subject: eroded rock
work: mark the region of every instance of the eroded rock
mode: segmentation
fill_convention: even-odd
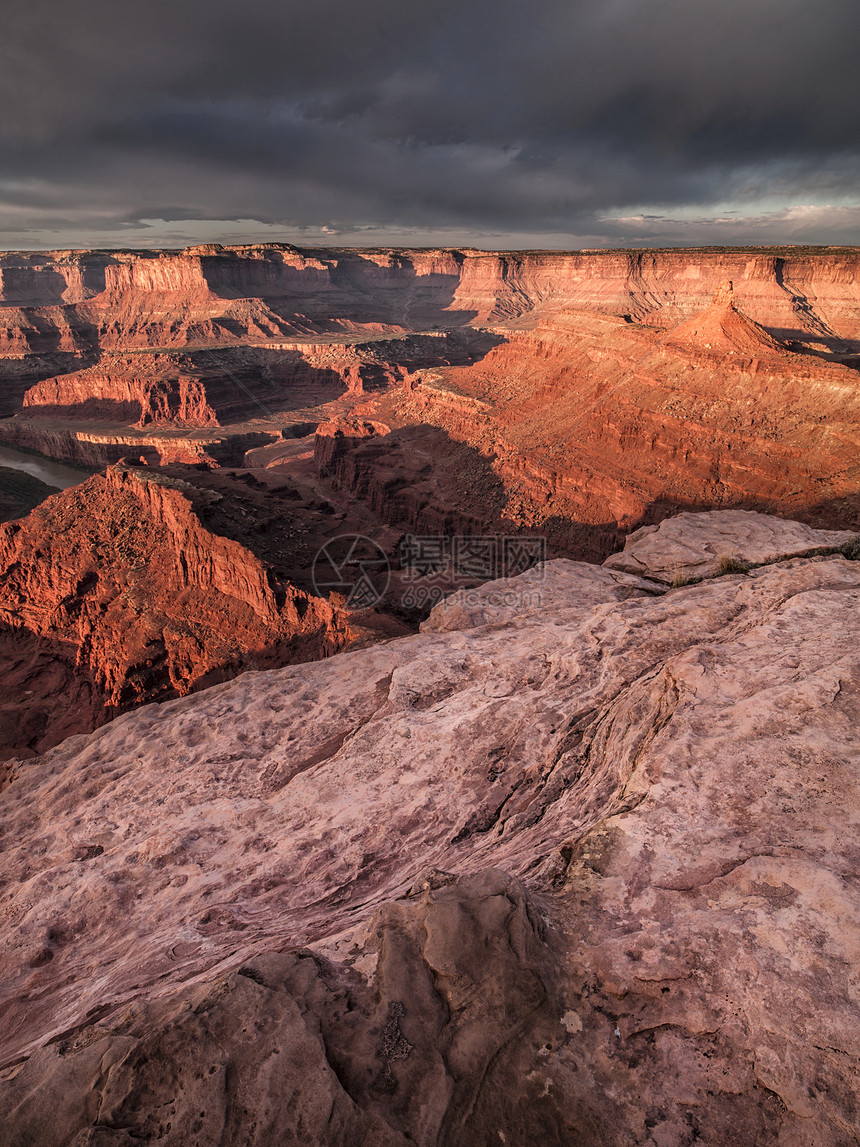
[[[426,633],[317,663],[246,676],[198,695],[141,710],[13,769],[0,801],[7,844],[2,860],[7,941],[3,951],[6,1142],[21,1142],[50,1110],[58,1141],[105,1143],[150,1137],[174,1105],[178,1124],[162,1141],[195,1142],[220,1133],[226,1142],[312,1142],[327,1111],[332,1142],[530,1142],[601,1144],[850,1144],[858,1126],[860,999],[853,971],[860,942],[858,871],[860,663],[856,639],[860,563],[821,555],[620,601],[617,574],[586,602],[577,568],[554,568],[553,606],[460,629]]]
[[[0,756],[41,751],[72,733],[86,732],[120,712],[145,702],[184,694],[243,670],[323,657],[375,632],[404,629],[379,617],[354,614],[281,578],[245,544],[206,528],[192,505],[208,496],[187,482],[153,470],[120,465],[47,499],[25,519],[0,525],[0,654],[9,693],[0,703]]]
[[[545,1143],[587,1142],[582,1132],[597,1128],[592,1097],[584,1096],[572,1114],[570,1099],[543,1087],[549,1073],[535,1070],[565,1038],[560,1020],[559,967],[540,912],[516,880],[493,870],[430,888],[382,908],[371,922],[367,946],[376,967],[368,976],[305,952],[261,954],[227,976],[157,1004],[136,1005],[116,1019],[82,1028],[35,1055],[4,1091],[0,1113],[14,1132],[0,1141],[8,1145],[65,1140],[89,1144],[160,1141],[175,1144],[352,1144],[465,1143],[502,1134],[514,1142],[539,1133]],[[60,1106],[45,1103],[41,1083],[47,1074],[62,1095]]]
[[[606,559],[603,567],[639,575],[666,584],[682,584],[690,580],[713,577],[719,574],[744,572],[747,568],[799,557],[836,552],[857,545],[860,535],[851,531],[815,529],[800,522],[786,521],[750,511],[733,510],[696,513],[683,513],[654,525],[642,527],[627,538],[623,551]]]

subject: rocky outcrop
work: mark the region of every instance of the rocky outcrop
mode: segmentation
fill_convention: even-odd
[[[0,421],[0,441],[42,454],[53,459],[95,469],[109,466],[126,459],[155,466],[179,463],[212,466],[241,465],[246,452],[254,448],[280,441],[283,432],[276,426],[254,430],[225,431],[170,426],[145,428],[94,423],[83,425],[73,419],[63,422],[35,417],[16,417]]]
[[[25,519],[0,527],[0,618],[5,644],[4,672],[21,679],[16,711],[5,714],[0,740],[4,754],[41,750],[73,732],[82,732],[141,702],[179,696],[248,669],[322,658],[368,634],[361,615],[348,616],[336,606],[277,578],[245,545],[205,529],[191,503],[207,496],[183,481],[119,465],[46,500]],[[52,660],[73,683],[58,694]]]
[[[314,440],[314,458],[318,473],[337,489],[347,491],[386,523],[405,531],[426,535],[480,535],[485,533],[514,534],[518,528],[513,522],[500,520],[505,501],[503,487],[480,452],[431,426],[408,426],[392,431],[387,425],[360,418],[336,419],[317,427]]]
[[[361,361],[357,352],[338,348],[325,355],[314,347],[303,348],[296,344],[264,349],[232,348],[190,353],[146,353],[102,355],[98,363],[83,370],[48,378],[32,387],[24,394],[21,417],[51,420],[69,420],[96,423],[131,423],[142,426],[210,427],[260,416],[271,416],[296,402],[296,395],[311,391],[318,397],[335,397],[350,389],[362,392]]]
[[[461,334],[447,332],[335,342],[270,342],[265,346],[229,346],[180,351],[103,353],[89,366],[46,377],[25,389],[21,379],[22,400],[7,396],[18,417],[0,421],[0,439],[76,462],[110,464],[126,454],[152,462],[224,460],[224,453],[212,439],[213,449],[207,452],[195,430],[228,426],[233,439],[248,430],[247,423],[267,423],[275,437],[293,421],[291,410],[337,401],[345,396],[371,395],[401,385],[412,368],[471,363],[499,339],[481,331]],[[173,442],[140,441],[141,449],[135,452],[136,437],[123,432],[129,426],[176,431]],[[114,440],[127,448],[117,452],[97,451],[94,444]],[[246,442],[244,450],[260,443]]]
[[[159,424],[201,427],[219,425],[216,413],[208,401],[207,391],[200,378],[183,373],[181,365],[172,372],[161,357],[141,356],[135,359],[112,363],[44,380],[29,389],[23,397],[22,412],[25,417],[78,419],[100,422],[134,423],[138,425]]]
[[[59,321],[60,307],[96,330],[104,348],[118,345],[182,346],[204,335],[212,341],[228,341],[238,326],[265,337],[359,324],[420,329],[436,324],[517,322],[538,312],[572,308],[657,321],[668,328],[702,310],[722,281],[733,280],[752,318],[779,336],[857,351],[860,310],[855,289],[858,267],[857,249],[755,249],[497,253],[465,250],[302,250],[285,245],[191,248],[184,252],[87,252],[9,253],[0,256],[0,302],[19,307],[54,307],[50,321]]]
[[[798,534],[784,531],[784,561],[674,589],[617,571],[562,563],[546,567],[546,602],[537,570],[506,585],[501,614],[492,583],[433,616],[425,633],[318,663],[251,675],[167,705],[147,707],[31,762],[13,764],[0,803],[4,828],[5,1010],[0,1142],[367,1143],[727,1144],[851,1144],[860,1121],[860,1003],[853,971],[858,940],[856,727],[860,716],[856,631],[860,565],[841,556],[790,557]],[[732,548],[739,560],[752,558],[741,535]]]
[[[485,586],[457,590],[434,607],[420,627],[422,633],[438,633],[467,630],[485,626],[528,624],[536,607],[550,615],[563,611],[574,598],[580,608],[591,608],[610,602],[620,602],[645,595],[656,596],[663,589],[655,586],[650,578],[632,577],[626,571],[614,572],[610,563],[604,563],[606,568],[563,559],[559,559],[537,566],[521,575],[496,579]]]
[[[431,424],[482,453],[505,490],[505,517],[548,529],[559,520],[626,530],[657,521],[678,509],[742,507],[804,519],[814,526],[855,528],[860,522],[860,494],[855,466],[860,405],[856,370],[788,349],[754,322],[728,296],[668,332],[590,313],[573,312],[542,321],[531,332],[515,332],[472,367],[417,373],[404,393],[400,418]],[[613,551],[573,550],[573,556],[600,560]]]
[[[335,473],[340,481],[344,478],[339,472],[341,460],[359,443],[371,437],[386,436],[390,433],[391,428],[385,424],[356,418],[339,418],[318,425],[314,432],[314,459],[318,468]]]
[[[724,511],[705,513],[683,513],[655,525],[645,526],[627,537],[623,551],[606,559],[603,564],[607,568],[631,573],[666,584],[685,583],[730,572],[745,572],[749,568],[781,561],[790,556],[806,556],[847,552],[854,556],[859,536],[851,531],[816,530],[802,523],[780,521],[759,513],[744,511]]]
[[[123,1030],[97,1035],[89,1046],[75,1036],[61,1043],[59,1109],[46,1110],[26,1091],[46,1061],[57,1060],[54,1050],[38,1055],[10,1086],[5,1100],[18,1101],[6,1143],[50,1142],[60,1126],[71,1129],[85,1124],[87,1100],[98,1098],[101,1113],[92,1135],[122,1135],[132,1142],[269,1144],[284,1143],[404,1147],[409,1143],[462,1143],[500,1123],[527,1137],[541,1130],[551,1144],[597,1125],[586,1096],[575,1116],[560,1115],[557,1102],[541,1097],[534,1083],[528,1111],[516,1112],[514,1100],[534,1059],[558,1033],[557,963],[547,945],[540,911],[518,882],[499,872],[462,879],[432,873],[417,885],[409,901],[380,911],[376,920],[377,991],[306,952],[257,956],[216,984],[199,987],[172,1001],[129,1009]],[[484,1075],[512,1098],[488,1108],[480,1077]],[[281,1096],[292,1096],[290,1115]]]

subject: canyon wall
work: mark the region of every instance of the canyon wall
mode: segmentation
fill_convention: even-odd
[[[583,254],[519,253],[503,255],[473,253],[465,262],[456,297],[457,305],[474,308],[483,321],[515,320],[532,311],[572,309],[593,311],[671,326],[707,307],[721,282],[731,280],[749,316],[782,337],[844,342],[857,351],[860,326],[860,254],[855,248],[805,255],[741,249],[691,251],[681,250],[587,253]]]
[[[517,322],[546,310],[581,309],[674,325],[705,307],[721,280],[733,279],[751,318],[786,338],[809,340],[848,352],[860,353],[860,302],[857,249],[726,249],[642,251],[493,253],[447,250],[308,250],[274,245],[230,248],[205,247],[179,252],[66,252],[0,255],[0,303],[8,310],[10,349],[34,350],[49,337],[71,347],[75,339],[96,340],[105,349],[119,346],[186,345],[202,339],[214,343],[249,337],[268,338],[327,329],[343,330],[354,324],[417,329],[434,325]]]
[[[318,402],[348,394],[360,395],[400,385],[410,370],[429,366],[471,363],[499,339],[477,332],[435,332],[359,341],[269,342],[264,346],[208,347],[195,350],[121,353],[104,350],[92,365],[42,379],[24,391],[20,411],[24,418],[187,427],[219,426],[250,419],[271,418],[305,401]],[[15,435],[14,424],[0,425],[0,437]]]
[[[632,352],[648,353],[648,342],[704,310],[718,285],[729,277],[748,318],[807,359],[795,361],[799,379],[812,379],[816,360],[860,364],[860,296],[857,249],[615,251],[579,253],[299,249],[273,245],[230,248],[207,246],[184,251],[9,253],[0,255],[0,412],[45,421],[44,430],[20,429],[3,420],[0,437],[52,453],[52,435],[66,444],[59,456],[80,463],[114,461],[115,455],[95,450],[96,437],[123,437],[122,424],[205,428],[249,420],[276,419],[286,410],[410,385],[410,374],[458,366],[507,386],[501,369],[507,355],[514,376],[533,330],[535,354],[567,336],[569,356],[582,362],[573,331],[578,320],[592,357],[607,353],[633,372]],[[506,451],[502,434],[498,445],[510,472],[521,468],[526,486],[535,467],[554,485],[566,480],[534,452]],[[436,396],[426,375],[417,402],[453,403],[443,392],[486,402],[478,376],[461,386],[448,376]],[[590,524],[605,510],[605,523],[635,517],[641,500],[617,490],[610,506],[588,511]],[[602,445],[570,481],[594,488]],[[636,429],[621,413],[617,433],[605,427],[611,453]],[[76,454],[68,421],[82,423],[91,446]],[[189,460],[200,451],[193,444],[160,457]],[[667,466],[676,465],[677,447],[669,440],[663,449]],[[690,484],[692,501],[707,497],[701,482]],[[608,321],[600,333],[604,348],[595,346],[600,316]],[[530,369],[538,373],[553,364],[534,360]],[[763,357],[752,350],[745,357],[755,364]],[[713,353],[706,367],[717,372]],[[545,353],[558,359],[559,345]],[[687,456],[702,458],[698,445]]]
[[[207,433],[202,430],[165,427],[160,433],[125,427],[97,429],[78,428],[73,421],[68,425],[37,418],[9,418],[0,423],[0,439],[11,446],[43,454],[53,459],[92,469],[102,469],[125,459],[156,466],[176,463],[241,466],[246,450],[279,441],[281,436],[279,430],[227,434]]]
[[[388,524],[408,532],[428,535],[481,534],[504,528],[499,517],[504,504],[503,488],[483,457],[468,444],[454,440],[432,426],[411,426],[392,431],[384,424],[352,418],[318,425],[314,438],[314,458],[318,473],[338,489],[345,490]],[[508,532],[514,532],[513,524],[508,522]]]
[[[135,423],[141,426],[151,423],[175,424],[201,427],[219,424],[216,413],[210,404],[207,390],[199,378],[183,376],[178,369],[176,378],[158,378],[165,373],[162,363],[153,356],[142,356],[138,360],[121,362],[43,380],[28,390],[23,397],[22,412],[26,417],[58,418]]]
[[[0,730],[3,753],[41,750],[72,732],[84,731],[141,702],[178,696],[247,669],[321,658],[352,643],[365,632],[360,619],[280,579],[244,545],[206,530],[190,503],[201,494],[180,480],[120,466],[47,499],[24,519],[0,526],[0,628],[7,643],[5,673],[24,677],[16,711]],[[68,674],[74,683],[56,692],[56,672]],[[45,673],[45,658],[61,668]]]
[[[517,522],[551,526],[561,520],[628,529],[686,507],[744,506],[801,518],[817,525],[856,527],[860,522],[860,491],[856,464],[860,418],[860,386],[856,369],[812,355],[791,352],[726,298],[719,298],[711,307],[666,332],[580,311],[545,319],[529,332],[515,332],[471,368],[415,373],[403,393],[400,418],[432,425],[480,452],[505,491],[505,516]],[[606,554],[579,552],[576,556],[598,558]]]
[[[342,451],[327,473],[389,521],[408,529],[479,529],[501,517],[516,528],[542,529],[563,554],[600,560],[624,531],[683,507],[745,506],[802,517],[819,525],[850,525],[858,520],[860,491],[855,465],[860,316],[857,250],[742,250],[607,252],[346,251],[266,246],[225,249],[212,246],[177,252],[64,253],[0,257],[10,287],[4,310],[15,320],[27,282],[43,305],[29,307],[44,336],[52,314],[66,324],[53,345],[71,348],[91,338],[80,369],[52,374],[27,388],[19,417],[0,422],[0,437],[81,464],[143,458],[150,463],[243,461],[239,443],[204,431],[233,424],[248,449],[252,432],[278,437],[297,409],[303,423],[332,417],[316,409],[331,401],[337,419],[352,405],[359,419],[391,426],[387,442],[358,444],[353,456]],[[729,276],[735,298],[707,305]],[[436,437],[405,433],[415,422],[435,427]],[[266,327],[260,307],[278,318]]]
[[[186,353],[101,354],[96,365],[43,380],[28,389],[23,397],[21,415],[27,418],[108,423],[129,423],[141,426],[213,427],[271,415],[295,404],[307,391],[321,397],[336,397],[351,389],[362,393],[362,360],[352,348],[325,348],[326,354],[315,349],[289,345],[276,348],[224,348]],[[10,428],[0,426],[0,435]]]

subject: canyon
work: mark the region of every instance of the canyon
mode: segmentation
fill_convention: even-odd
[[[380,547],[394,576],[367,624],[373,633],[414,626],[463,576],[414,579],[400,558],[404,536],[540,538],[543,557],[603,561],[632,531],[687,509],[746,508],[797,519],[822,529],[860,528],[858,251],[851,249],[544,253],[536,252],[308,250],[272,245],[236,248],[200,247],[178,252],[62,252],[1,255],[0,442],[94,470],[123,466],[56,504],[62,540],[49,510],[5,531],[2,609],[6,651],[0,663],[24,691],[30,717],[5,723],[0,754],[41,751],[69,732],[82,732],[136,704],[180,694],[252,664],[322,656],[363,637],[314,593],[314,553],[339,533],[361,535]],[[139,536],[168,537],[176,522],[148,497],[127,506],[132,491],[169,490],[146,480],[143,469],[164,476],[174,502],[187,501],[183,524],[157,557],[130,540],[128,553],[155,581],[135,590],[115,534],[121,515],[141,521]],[[260,560],[281,594],[308,594],[318,641],[293,623],[293,655],[282,617],[267,636],[272,607],[259,604]],[[239,548],[229,560],[256,571],[208,606],[199,599],[222,529]],[[169,636],[172,627],[209,634],[221,611],[243,652],[204,654],[202,638]],[[119,635],[140,609],[154,621],[133,653]],[[200,527],[209,541],[194,548],[186,572],[176,554]],[[53,701],[60,664],[74,720]],[[107,584],[134,607],[116,612],[100,598]],[[34,489],[8,506],[7,519],[24,511],[41,495]],[[160,604],[145,612],[149,600],[180,602],[168,622]],[[245,616],[260,618],[252,639]]]
[[[20,470],[0,469],[0,834],[1,965],[0,1146],[124,1144],[565,1144],[672,1147],[726,1142],[847,1147],[860,1135],[857,853],[857,612],[860,584],[860,248],[773,248],[571,252],[207,246],[177,251],[0,252],[0,444],[87,471],[58,491]]]
[[[248,453],[266,445],[276,459],[283,440],[337,418],[356,417],[397,432],[425,424],[474,450],[510,521],[554,526],[571,556],[605,557],[626,530],[687,506],[755,508],[835,525],[856,513],[857,473],[850,461],[860,323],[856,249],[692,250],[575,253],[448,251],[308,250],[273,245],[241,248],[197,247],[181,252],[62,252],[0,256],[0,308],[3,314],[1,440],[93,468],[128,458],[154,464],[260,465]],[[359,457],[348,464],[353,484],[373,484]]]

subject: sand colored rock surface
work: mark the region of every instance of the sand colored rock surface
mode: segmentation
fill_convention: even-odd
[[[783,521],[751,511],[719,511],[696,513],[683,513],[655,525],[645,526],[628,536],[623,551],[606,559],[603,564],[608,569],[624,571],[671,585],[674,580],[705,578],[730,571],[732,562],[756,566],[792,558],[859,548],[860,535],[850,531],[817,530],[799,522]]]
[[[420,626],[421,633],[460,631],[488,625],[508,624],[513,626],[533,624],[534,609],[539,608],[549,614],[568,606],[573,598],[579,606],[597,605],[611,601],[622,601],[645,594],[654,595],[662,591],[653,582],[615,570],[562,559],[538,565],[520,576],[497,579],[480,586],[456,591],[433,608],[429,616]]]
[[[195,696],[147,707],[12,768],[0,801],[4,834],[3,1062],[10,1078],[0,1092],[0,1143],[394,1143],[766,1144],[847,1146],[857,1140],[860,1066],[858,779],[860,565],[841,556],[798,558],[668,591],[618,571],[549,564],[546,603],[533,600],[514,615],[462,613],[422,634],[314,663],[244,676]]]

